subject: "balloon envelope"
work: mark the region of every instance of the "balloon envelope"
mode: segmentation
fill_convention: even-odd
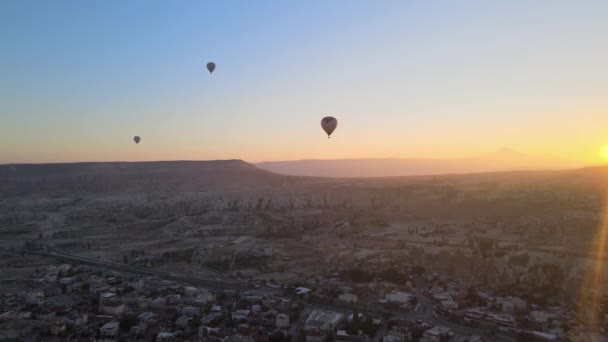
[[[214,71],[216,67],[215,63],[211,62],[207,63],[207,68],[210,73],[214,73],[212,72]]]
[[[321,121],[321,125],[324,131],[327,133],[328,137],[333,133],[337,126],[337,120],[333,117],[327,116],[329,117],[324,117]]]
[[[137,145],[140,141],[141,139],[139,136],[135,136],[133,139]]]

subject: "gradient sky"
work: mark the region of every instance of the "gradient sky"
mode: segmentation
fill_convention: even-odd
[[[129,160],[214,159],[237,158],[252,161],[315,158],[390,157],[458,157],[484,154],[505,146],[535,156],[602,162],[602,150],[608,143],[608,1],[410,1],[400,0],[232,1],[58,1],[0,0],[0,163]],[[323,115],[337,116],[340,125],[329,141],[319,126]],[[217,63],[217,71],[209,76],[204,65],[211,60]],[[139,146],[132,142],[133,134],[143,137]]]

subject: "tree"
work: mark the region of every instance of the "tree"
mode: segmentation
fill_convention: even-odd
[[[375,335],[377,328],[372,319],[371,316],[366,316],[365,320],[363,324],[362,330],[367,334],[371,336]]]
[[[360,319],[359,317],[359,313],[356,309],[353,313],[353,319],[349,330],[348,328],[348,333],[351,335],[357,335],[359,330],[361,329]]]
[[[412,332],[412,339],[415,341],[421,340],[419,339],[422,338],[423,334],[423,330],[418,327],[415,327]]]
[[[194,331],[198,331],[198,329],[201,325],[201,321],[198,319],[191,319],[189,323],[190,328]]]
[[[232,319],[232,310],[228,307],[226,310],[226,317],[225,319],[226,327],[231,328],[234,326],[234,323]]]
[[[121,330],[126,332],[130,330],[130,328],[136,325],[138,321],[137,317],[136,317],[132,315],[125,315],[120,319],[119,324]]]
[[[296,342],[306,342],[306,333],[304,329],[300,329],[298,333],[298,335],[296,339]]]
[[[278,330],[272,334],[269,338],[269,342],[286,342],[286,337],[284,333],[280,330]]]

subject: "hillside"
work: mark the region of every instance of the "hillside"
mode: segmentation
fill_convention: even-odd
[[[239,160],[220,160],[214,161],[118,162],[94,163],[21,164],[0,165],[0,192],[7,195],[11,194],[83,192],[148,191],[201,191],[215,189],[244,189],[250,187],[279,187],[295,180],[293,177],[278,175]]]

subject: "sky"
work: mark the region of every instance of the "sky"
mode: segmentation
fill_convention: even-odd
[[[490,1],[320,0],[298,1],[267,0],[179,1],[62,1],[0,0],[0,163],[41,162],[241,159],[253,162],[275,160],[387,157],[455,158],[486,154],[504,146],[533,156],[599,163],[608,161],[608,1],[602,1]],[[319,123],[326,114],[338,118],[338,128],[328,140]],[[218,65],[212,76],[204,69],[209,60]],[[140,145],[132,141],[134,134],[142,137]]]

